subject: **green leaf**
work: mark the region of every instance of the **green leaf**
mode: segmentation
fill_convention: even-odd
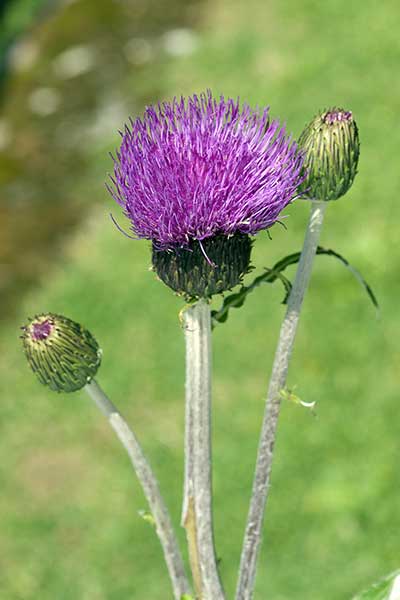
[[[322,247],[318,246],[317,251],[317,255],[325,254],[326,255],[335,257],[347,267],[353,275],[359,282],[365,290],[371,301],[377,310],[379,311],[379,305],[376,297],[373,291],[370,286],[358,270],[349,263],[343,256],[336,252],[331,249],[326,249]]]
[[[361,593],[354,596],[352,600],[400,600],[400,569],[386,576]]]
[[[285,289],[285,296],[283,302],[286,302],[291,290],[291,282],[278,270],[274,269],[265,268],[265,272],[254,279],[252,283],[248,286],[242,286],[238,292],[229,295],[225,297],[221,307],[218,311],[212,311],[211,316],[213,321],[213,325],[217,323],[222,323],[227,320],[230,308],[238,308],[243,305],[247,297],[247,295],[263,283],[272,283],[278,279],[283,285]]]
[[[334,250],[324,248],[318,245],[316,253],[318,255],[324,255],[331,256],[337,259],[348,268],[353,275],[359,282],[365,290],[376,309],[379,309],[379,305],[376,297],[370,286],[358,270],[350,264],[348,260]],[[282,271],[291,265],[299,262],[301,253],[297,252],[287,256],[276,263],[272,270]]]
[[[298,263],[300,259],[301,253],[297,252],[285,257],[276,263],[272,269],[266,268],[264,273],[255,278],[249,286],[242,286],[239,291],[225,297],[222,305],[219,310],[214,310],[211,314],[213,322],[213,326],[218,323],[224,323],[228,319],[230,308],[238,308],[243,306],[248,294],[258,287],[263,283],[272,283],[279,279],[285,288],[285,296],[282,302],[286,304],[292,288],[291,282],[281,273],[289,266]],[[325,255],[334,257],[346,266],[363,287],[376,309],[379,310],[379,306],[375,295],[370,286],[357,269],[350,264],[343,256],[331,249],[326,249],[318,245],[316,255]]]

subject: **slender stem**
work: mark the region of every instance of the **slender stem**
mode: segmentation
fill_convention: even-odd
[[[184,311],[184,325],[186,345],[186,412],[185,435],[185,475],[182,524],[186,529],[191,563],[197,596],[201,600],[224,600],[224,594],[218,572],[214,543],[212,509],[211,414],[211,329],[210,308],[206,300],[201,300]]]
[[[264,417],[261,431],[250,505],[242,550],[238,584],[236,592],[236,600],[251,600],[253,595],[258,555],[262,539],[262,531],[265,507],[269,489],[270,479],[277,425],[281,402],[281,393],[285,386],[289,364],[304,296],[309,283],[313,262],[319,239],[326,207],[326,202],[313,201],[311,208],[311,212],[307,228],[303,247],[295,280],[288,302],[287,310],[281,327],[279,339],[275,355],[269,386]]]
[[[93,380],[85,386],[85,390],[108,420],[128,454],[149,505],[155,523],[156,531],[161,543],[173,589],[175,600],[180,600],[184,594],[190,594],[190,587],[186,576],[183,562],[168,510],[161,495],[156,477],[135,435],[115,406],[105,394],[96,381]]]

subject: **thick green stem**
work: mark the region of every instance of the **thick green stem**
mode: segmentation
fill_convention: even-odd
[[[265,411],[260,438],[251,498],[242,551],[238,583],[236,593],[236,600],[250,600],[253,596],[258,555],[262,539],[262,531],[266,502],[268,495],[276,432],[281,402],[281,392],[285,388],[289,364],[300,315],[304,295],[308,286],[325,213],[326,202],[313,201],[307,230],[294,284],[288,302],[287,310],[281,327],[279,339],[275,355],[268,391]]]

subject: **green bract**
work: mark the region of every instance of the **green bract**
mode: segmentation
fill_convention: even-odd
[[[304,151],[304,166],[308,175],[300,187],[301,196],[314,200],[320,200],[324,201],[335,200],[344,195],[351,186],[356,175],[360,148],[359,142],[358,129],[351,112],[336,108],[332,108],[316,116],[304,129],[299,139],[299,148]]]
[[[90,332],[77,323],[65,317],[49,313],[37,316],[22,328],[23,332],[22,338],[24,349],[29,365],[42,383],[49,386],[52,390],[60,392],[72,392],[80,389],[90,382],[95,375],[101,363],[101,350],[96,340]]]
[[[201,298],[207,298],[231,289],[242,281],[243,277],[249,270],[252,242],[248,235],[236,232],[233,236],[219,235],[207,238],[202,241],[192,240],[188,247],[181,248],[174,250],[157,250],[153,245],[152,261],[154,269],[161,280],[172,289],[189,300]]]

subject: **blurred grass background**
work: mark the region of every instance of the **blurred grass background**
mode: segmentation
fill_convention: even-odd
[[[397,2],[284,0],[265,3],[258,0],[191,3],[83,1],[65,2],[29,30],[11,49],[0,120],[1,242],[2,325],[0,331],[0,482],[0,598],[15,600],[135,600],[162,600],[172,597],[155,532],[137,514],[146,504],[121,447],[83,393],[57,396],[39,385],[29,372],[16,335],[26,316],[45,311],[59,312],[85,324],[98,338],[105,353],[99,381],[132,423],[153,463],[177,525],[181,501],[184,374],[182,333],[177,315],[183,304],[149,273],[149,244],[128,240],[110,223],[108,212],[119,214],[102,185],[112,164],[106,153],[118,145],[117,130],[129,115],[141,114],[143,103],[206,89],[262,106],[268,104],[296,136],[318,109],[336,104],[354,110],[362,143],[359,173],[348,196],[329,206],[321,244],[339,251],[365,274],[382,304],[380,320],[350,274],[329,257],[318,257],[304,308],[288,382],[305,401],[317,401],[317,417],[294,405],[283,406],[255,597],[279,600],[345,600],[377,577],[398,567],[400,554],[398,341],[400,332],[398,313],[400,248],[397,233],[400,129],[398,125],[400,49],[398,39],[400,12]],[[247,306],[214,331],[214,474],[216,542],[229,598],[233,594],[268,377],[282,314],[281,290],[266,286],[248,298]],[[301,201],[288,209],[288,231],[275,227],[272,243],[264,233],[258,237],[252,262],[259,269],[300,248],[309,206]],[[64,51],[80,45],[74,61]]]

